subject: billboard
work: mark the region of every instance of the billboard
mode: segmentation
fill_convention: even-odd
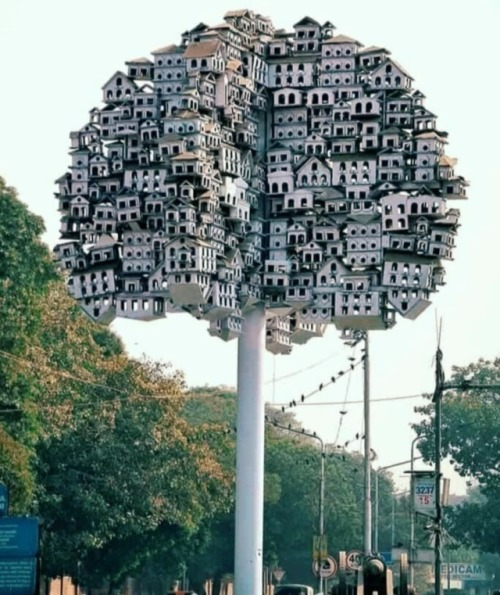
[[[441,577],[448,580],[448,572],[450,580],[473,581],[484,581],[489,579],[489,578],[484,565],[480,564],[460,562],[451,562],[441,564]]]

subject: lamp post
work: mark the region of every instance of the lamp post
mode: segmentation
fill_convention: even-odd
[[[378,553],[379,539],[379,533],[378,529],[379,519],[379,472],[395,467],[410,463],[412,460],[406,460],[401,462],[400,462],[378,468],[375,472],[375,521],[374,526],[374,551]]]
[[[416,555],[415,554],[415,521],[414,498],[413,490],[414,474],[414,463],[415,459],[414,452],[415,445],[417,441],[423,438],[423,436],[417,436],[412,440],[411,447],[410,472],[411,490],[410,515],[410,543],[409,548],[410,552],[409,565],[409,579],[410,585],[414,585],[414,567]]]
[[[325,490],[325,460],[326,456],[325,449],[325,444],[321,437],[314,432],[310,433],[303,430],[299,430],[279,424],[276,420],[269,421],[266,415],[266,420],[276,427],[296,434],[309,437],[318,440],[321,445],[320,481],[319,498],[319,511],[318,534],[321,538],[324,534],[324,512]],[[320,572],[318,587],[319,592],[323,592],[324,580]]]

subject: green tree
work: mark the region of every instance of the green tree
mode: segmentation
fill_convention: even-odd
[[[161,552],[173,567],[203,537],[208,521],[222,510],[228,510],[230,476],[213,453],[225,436],[224,432],[207,440],[204,425],[190,426],[181,415],[185,389],[182,375],[158,363],[129,359],[119,341],[108,329],[90,322],[67,294],[63,278],[55,271],[50,253],[39,238],[44,228],[40,219],[29,213],[13,191],[0,179],[1,214],[0,229],[0,476],[11,488],[13,512],[39,514],[43,523],[43,568],[50,577],[63,572],[91,584],[119,582],[128,572],[138,574],[145,562]]]
[[[299,435],[273,425],[271,421],[276,420],[279,426],[289,426],[300,431],[302,427],[292,412],[284,412],[268,406],[266,411],[268,423],[266,428],[265,471],[264,551],[264,563],[270,565],[279,564],[287,570],[287,581],[310,582],[313,578],[311,572],[312,540],[318,529],[321,452],[319,441],[304,435]],[[326,450],[325,531],[328,536],[330,552],[335,554],[338,550],[358,548],[362,546],[363,458],[359,455],[345,452],[328,444]],[[224,463],[231,472],[234,468],[234,428],[236,416],[236,394],[225,387],[204,387],[192,391],[185,407],[185,414],[191,423],[199,423],[204,420],[216,430],[229,429],[228,437],[233,440],[233,446]],[[232,572],[234,541],[234,509],[228,514],[221,514],[211,527],[204,547],[191,558],[188,570],[189,577],[198,584],[203,577],[198,569],[204,569],[214,577]],[[392,494],[393,486],[389,475],[382,473],[379,486],[381,494]],[[382,506],[381,519],[387,527],[390,511],[390,498],[383,498],[389,505]],[[390,527],[383,534],[390,535]]]
[[[95,585],[105,580],[118,584],[127,574],[137,573],[142,563],[155,554],[168,554],[169,559],[176,560],[191,540],[196,538],[201,524],[225,507],[229,479],[200,435],[200,430],[191,428],[179,415],[182,404],[181,386],[175,375],[168,375],[158,364],[147,362],[134,362],[119,354],[108,377],[109,387],[120,384],[122,394],[90,402],[73,404],[73,414],[65,430],[46,439],[39,447],[39,473],[44,489],[40,497],[40,513],[46,519],[45,566],[50,575],[58,575],[62,570],[74,576],[78,568],[81,576]]]
[[[496,385],[500,384],[500,358],[490,361],[481,359],[464,367],[454,367],[451,382],[464,385],[464,390],[449,390],[444,393],[442,407],[442,428],[443,456],[450,457],[458,473],[466,477],[472,477],[477,480],[482,498],[474,501],[469,501],[458,507],[450,517],[451,529],[455,537],[474,544],[485,552],[500,553],[500,543],[498,536],[500,529],[500,460],[498,456],[500,449],[500,415],[498,389],[482,390],[465,388],[467,384]],[[427,461],[433,459],[434,422],[434,408],[431,403],[416,410],[424,417],[414,428],[425,439],[420,441],[419,446]]]
[[[32,412],[36,399],[36,380],[19,373],[20,362],[25,358],[28,349],[41,324],[41,312],[48,289],[48,283],[57,277],[49,253],[39,237],[44,229],[42,220],[30,213],[19,200],[15,191],[0,177],[0,205],[2,216],[0,220],[0,477],[11,489],[11,512],[24,513],[29,507],[34,495],[35,481],[32,467],[34,452],[32,448],[40,428],[36,423]]]

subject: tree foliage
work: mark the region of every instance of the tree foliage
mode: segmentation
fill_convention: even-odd
[[[231,478],[211,446],[225,438],[221,433],[216,440],[207,440],[202,426],[192,427],[181,414],[186,391],[182,375],[159,363],[129,359],[118,339],[107,329],[90,322],[68,296],[62,279],[54,269],[50,253],[39,238],[44,228],[40,219],[30,214],[11,189],[1,180],[0,261],[0,448],[0,478],[11,487],[12,512],[39,514],[43,524],[42,554],[44,571],[51,577],[63,572],[91,584],[120,581],[127,573],[137,573],[144,562],[161,551],[173,565],[202,537],[207,521],[226,508]]]
[[[278,564],[287,570],[287,581],[309,582],[313,580],[311,569],[313,536],[319,532],[319,508],[321,453],[320,441],[309,436],[290,432],[288,426],[301,432],[302,427],[292,412],[283,412],[268,405],[266,411],[265,483],[264,538],[264,564],[271,566]],[[359,454],[346,452],[331,445],[325,445],[325,532],[328,536],[329,550],[332,555],[343,549],[362,548],[363,484],[363,460]],[[234,448],[236,413],[236,394],[226,387],[214,388],[203,387],[193,390],[184,410],[191,423],[205,419],[221,431],[225,428],[233,442],[232,457],[225,459],[234,470]],[[221,514],[210,529],[206,550],[193,556],[188,566],[188,575],[198,582],[203,578],[198,574],[200,568],[216,577],[232,572],[234,543],[234,509],[228,514]],[[381,542],[386,543],[390,537],[390,525],[392,482],[388,474],[381,473],[379,487],[381,495]],[[272,425],[275,419],[278,426]]]
[[[44,229],[42,220],[30,213],[18,199],[16,192],[0,177],[0,204],[2,216],[0,220],[0,444],[0,477],[11,489],[11,507],[13,512],[22,512],[29,506],[34,494],[35,479],[32,470],[33,453],[31,449],[37,430],[29,406],[21,413],[21,405],[34,402],[36,391],[33,379],[18,373],[20,358],[25,357],[28,349],[41,324],[41,309],[48,290],[48,283],[56,277],[49,253],[40,240],[40,235]]]
[[[454,536],[474,544],[484,551],[500,553],[500,542],[498,538],[500,527],[500,435],[500,390],[494,387],[500,385],[500,357],[490,361],[481,359],[464,367],[454,367],[451,380],[453,384],[463,385],[465,389],[445,391],[442,404],[442,433],[443,455],[450,457],[456,469],[462,476],[474,478],[478,483],[482,498],[467,502],[456,508],[450,518]],[[423,417],[422,421],[413,427],[423,438],[418,445],[427,460],[432,460],[434,455],[434,408],[431,403],[417,410]],[[467,385],[494,385],[489,389],[466,389]]]

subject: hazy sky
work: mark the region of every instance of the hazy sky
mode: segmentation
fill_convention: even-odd
[[[447,373],[451,366],[499,355],[500,315],[500,267],[498,261],[500,199],[496,178],[499,130],[497,110],[500,4],[497,0],[421,0],[417,3],[398,0],[349,0],[345,2],[257,0],[244,6],[228,0],[143,0],[138,3],[125,0],[2,0],[0,7],[0,43],[2,92],[0,102],[0,175],[18,189],[21,199],[46,220],[48,244],[57,243],[59,222],[54,182],[69,166],[69,132],[87,124],[89,109],[100,105],[102,84],[128,60],[149,55],[152,50],[180,40],[180,34],[199,23],[218,24],[227,10],[245,7],[271,17],[276,28],[289,28],[306,14],[322,22],[331,20],[339,32],[355,38],[364,45],[383,45],[414,78],[414,87],[426,94],[426,107],[438,115],[438,127],[449,132],[448,155],[460,159],[456,171],[470,181],[469,202],[449,202],[463,213],[453,262],[447,264],[447,283],[433,299],[434,306],[413,322],[400,321],[391,331],[371,333],[372,399],[415,395],[433,389],[433,356],[436,346],[436,319],[443,319],[442,346]],[[236,384],[236,341],[228,344],[209,337],[206,324],[183,315],[172,315],[165,321],[150,323],[118,321],[113,324],[133,355],[145,353],[168,361],[185,372],[189,385]],[[323,338],[295,348],[290,356],[266,355],[266,399],[281,404],[311,391],[345,366],[350,353],[332,327]],[[351,402],[362,399],[361,368],[348,381],[347,377],[308,402],[320,403],[295,409],[305,425],[330,441],[349,442],[362,428],[362,406]],[[412,398],[373,402],[372,445],[383,466],[409,459],[412,436],[409,424],[416,419],[412,409],[423,401]],[[464,483],[453,479],[451,491],[463,491]],[[340,408],[348,411],[340,428]],[[350,444],[355,450],[361,446],[355,441]]]

